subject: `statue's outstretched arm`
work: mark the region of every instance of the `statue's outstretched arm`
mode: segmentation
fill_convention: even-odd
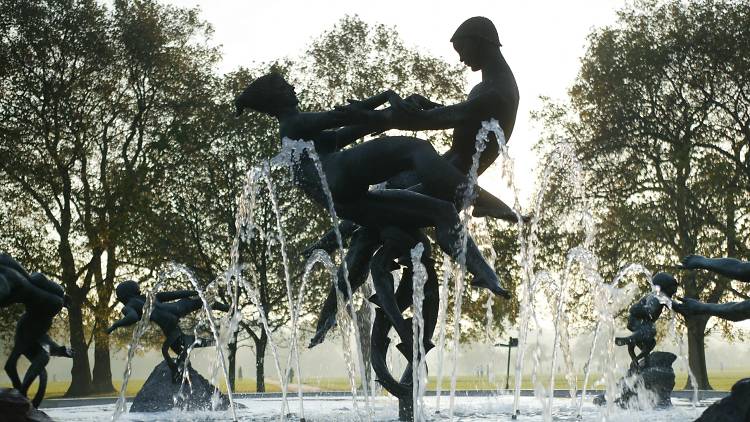
[[[401,107],[394,107],[381,113],[387,114],[386,127],[405,130],[425,130],[448,129],[462,125],[469,121],[481,119],[489,119],[497,109],[499,104],[508,101],[495,90],[486,92],[466,101],[457,104],[434,108],[427,110],[411,110]]]
[[[122,309],[123,317],[119,320],[114,323],[106,330],[107,334],[111,334],[114,330],[118,328],[132,325],[138,322],[140,318],[137,312],[132,308],[127,306]]]
[[[157,301],[162,302],[168,302],[177,300],[187,298],[198,296],[198,292],[194,290],[181,290],[177,291],[165,292],[160,292],[155,295]]]
[[[682,314],[688,317],[694,315],[708,315],[732,321],[740,321],[750,319],[750,300],[738,302],[731,302],[719,304],[713,303],[707,303],[701,302],[695,299],[687,298],[681,298],[682,303],[673,304],[673,309]]]
[[[288,137],[292,139],[304,139],[309,140],[317,137],[324,131],[330,129],[338,129],[345,126],[356,125],[366,125],[370,127],[381,127],[386,120],[387,116],[381,112],[359,107],[354,108],[342,107],[335,110],[320,112],[305,112],[285,121],[281,125],[281,133],[282,137]]]
[[[371,114],[366,119],[369,123],[343,127],[335,131],[335,149],[337,150],[345,147],[367,135],[375,133],[379,133],[389,129],[388,120],[382,117],[394,112],[390,108],[386,108],[379,113]],[[364,100],[349,100],[352,105],[338,108],[340,110],[348,109],[348,107],[358,108],[364,110],[372,110],[389,101],[392,104],[403,105],[414,111],[413,106],[420,110],[428,110],[444,106],[433,102],[426,98],[417,94],[413,94],[405,99],[401,99],[393,90],[387,90],[379,94]]]
[[[706,314],[732,321],[742,321],[750,318],[750,300],[746,300],[741,302],[732,302],[720,304],[706,304]]]
[[[335,141],[335,149],[337,150],[345,147],[369,134],[378,133],[388,129],[385,125],[386,121],[384,118],[373,117],[367,119],[369,123],[365,124],[346,126],[334,131]],[[351,107],[360,108],[364,110],[372,110],[390,101],[396,101],[400,99],[396,93],[391,90],[387,90],[381,93],[363,100],[349,100]]]
[[[688,269],[705,269],[735,280],[746,282],[750,282],[750,262],[745,262],[732,258],[708,258],[698,255],[689,255],[683,259],[683,268]]]
[[[361,100],[349,100],[350,103],[355,104],[363,108],[366,108],[372,110],[394,99],[398,98],[397,94],[393,90],[388,89],[380,93],[368,98]]]

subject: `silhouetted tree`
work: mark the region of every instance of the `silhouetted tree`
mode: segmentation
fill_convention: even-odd
[[[151,1],[115,1],[111,9],[93,0],[3,1],[0,38],[0,84],[4,93],[0,99],[0,178],[5,186],[3,200],[31,205],[15,218],[26,218],[16,228],[22,233],[42,233],[38,242],[55,245],[55,254],[24,254],[23,247],[14,250],[30,268],[42,271],[60,280],[73,301],[68,314],[71,346],[78,351],[73,361],[72,380],[67,395],[113,391],[109,358],[109,340],[104,331],[112,311],[111,294],[120,267],[149,253],[150,247],[131,235],[138,214],[151,207],[150,191],[163,172],[163,157],[179,146],[174,133],[188,134],[186,127],[208,97],[213,65],[218,57],[214,49],[203,44],[210,29],[198,19],[196,11],[163,6]],[[94,343],[93,381],[88,357],[89,335],[91,330]]]
[[[612,277],[619,266],[631,262],[643,263],[652,270],[673,270],[680,257],[694,253],[747,257],[747,155],[749,111],[748,62],[746,55],[736,54],[750,43],[750,6],[745,2],[703,0],[692,2],[642,2],[619,12],[618,23],[593,31],[577,80],[570,92],[571,106],[548,104],[541,114],[550,135],[541,141],[540,150],[553,150],[565,145],[571,147],[588,175],[585,182],[587,194],[595,206],[599,228],[596,248],[606,277]],[[679,273],[683,296],[714,302],[734,297],[730,282],[707,274]],[[700,389],[709,389],[704,347],[708,318],[699,316],[686,319],[690,366]],[[581,201],[558,178],[547,202],[560,213]],[[577,241],[561,232],[559,220],[548,220],[548,248],[563,248]]]

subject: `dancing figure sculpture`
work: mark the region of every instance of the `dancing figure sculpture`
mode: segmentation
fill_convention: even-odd
[[[68,306],[69,301],[61,286],[51,281],[41,273],[28,273],[24,267],[9,255],[2,253],[0,257],[0,308],[18,303],[25,305],[25,311],[17,323],[13,346],[4,368],[14,388],[24,395],[28,394],[28,389],[37,378],[39,379],[38,389],[32,400],[32,405],[37,409],[42,401],[46,392],[47,378],[46,366],[51,356],[73,357],[72,349],[57,344],[49,337],[48,333],[54,318],[63,308]],[[18,359],[24,355],[31,363],[22,380],[20,379],[17,368]]]
[[[438,245],[455,260],[461,254],[459,220],[456,206],[463,206],[459,187],[468,185],[467,177],[437,154],[430,144],[422,140],[406,137],[384,137],[342,150],[346,146],[389,119],[399,118],[397,110],[379,111],[360,109],[353,113],[343,110],[315,113],[302,113],[297,108],[298,103],[293,87],[278,74],[268,74],[254,81],[237,99],[238,115],[245,107],[271,115],[279,120],[281,138],[312,140],[318,157],[312,157],[308,151],[299,151],[299,156],[294,168],[295,181],[311,198],[325,209],[328,204],[315,161],[317,159],[328,184],[336,212],[341,216],[360,225],[379,232],[397,227],[435,227]],[[501,287],[493,270],[482,257],[473,241],[468,238],[465,259],[467,269],[474,277],[474,286],[488,288],[496,294],[508,297],[509,293]],[[413,170],[430,196],[414,191],[389,189],[370,192],[369,186],[384,182],[404,171]],[[395,306],[385,306],[384,310],[393,314],[390,319],[399,325],[402,344],[411,345],[408,327]],[[489,212],[497,216],[510,213],[508,206],[480,189],[476,199],[495,206]],[[381,302],[396,303],[392,288],[377,292]],[[393,92],[388,91],[376,97],[385,97],[394,105],[403,101]],[[358,125],[363,115],[373,123]],[[369,259],[372,253],[370,249],[365,256]],[[380,98],[366,100],[373,103]],[[384,288],[388,283],[377,283]]]
[[[461,61],[473,71],[482,71],[482,81],[471,90],[466,101],[451,106],[442,106],[420,95],[412,95],[393,107],[397,110],[396,117],[387,118],[385,123],[378,120],[378,114],[367,113],[369,127],[375,127],[379,130],[394,128],[412,130],[443,129],[454,129],[451,147],[442,157],[464,174],[468,175],[476,149],[476,136],[484,121],[495,119],[499,121],[507,142],[511,137],[515,123],[519,100],[518,88],[513,74],[499,48],[501,44],[494,24],[486,17],[473,17],[462,23],[450,40]],[[376,233],[359,233],[352,238],[347,260],[350,268],[367,268],[366,262],[381,243]],[[337,293],[333,285],[321,309],[316,329],[316,333],[310,343],[311,347],[322,342],[328,330],[334,326],[337,307]],[[517,217],[510,207],[504,206],[501,212],[495,206],[503,201],[497,200],[488,206],[480,198],[474,205],[472,215],[477,216],[491,216],[513,222],[517,222]],[[414,191],[426,193],[416,171],[406,171],[389,179],[387,188],[407,188]],[[499,156],[498,142],[490,142],[480,155],[477,172],[480,176]],[[308,253],[314,249],[323,249],[330,253],[338,247],[334,231],[330,231],[308,249]],[[366,279],[366,273],[350,272],[349,280],[353,291],[360,287]],[[340,231],[344,239],[356,230],[356,225],[344,221],[340,226]],[[366,110],[378,107],[367,100],[352,104]],[[341,293],[347,294],[346,289],[339,288]]]
[[[256,79],[237,99],[238,110],[250,108],[277,118],[280,123],[280,138],[312,140],[317,158],[307,151],[300,151],[294,170],[295,183],[315,202],[326,209],[329,204],[314,160],[318,160],[326,179],[337,214],[362,226],[378,229],[389,227],[435,227],[438,245],[451,257],[456,258],[462,253],[459,246],[459,219],[454,202],[442,198],[456,198],[459,187],[468,185],[468,178],[437,154],[429,143],[420,139],[403,136],[378,138],[343,150],[339,150],[362,136],[362,126],[354,126],[358,119],[343,111],[314,112],[300,112],[297,108],[298,101],[293,87],[280,75],[272,73]],[[470,240],[466,252],[467,270],[474,275],[474,285],[488,289],[498,295],[508,297],[509,293],[501,287],[494,270],[484,260],[474,242]],[[425,188],[432,196],[402,189],[369,190],[370,186],[385,182],[391,177],[407,170],[415,170]],[[507,206],[482,189],[478,189],[478,199],[494,206],[492,213],[505,213]],[[388,115],[369,111],[385,120]],[[393,101],[402,101],[393,93],[389,93]]]
[[[187,357],[187,352],[190,347],[206,347],[212,344],[211,340],[197,339],[191,335],[184,334],[179,325],[179,320],[189,314],[199,310],[204,306],[196,291],[190,290],[181,290],[169,292],[159,292],[154,296],[155,302],[150,314],[150,321],[156,323],[162,331],[165,337],[161,350],[165,362],[171,371],[173,382],[179,383],[182,375],[180,367]],[[127,280],[118,285],[115,292],[118,301],[124,305],[122,309],[123,317],[114,323],[106,330],[110,335],[115,329],[132,325],[141,320],[146,299],[141,293],[138,284],[132,280]],[[227,312],[230,306],[217,302],[211,305],[212,309]],[[173,359],[169,353],[170,348],[177,356],[177,360]]]

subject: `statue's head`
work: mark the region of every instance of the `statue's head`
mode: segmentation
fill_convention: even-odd
[[[670,297],[674,295],[677,291],[678,285],[677,281],[671,274],[664,272],[659,272],[653,276],[652,281],[653,286],[659,286],[661,292]]]
[[[497,31],[492,21],[485,17],[477,16],[468,19],[461,24],[455,32],[450,41],[453,43],[454,48],[459,55],[461,61],[468,66],[474,71],[482,69],[486,57],[488,52],[501,46]]]
[[[121,283],[116,287],[115,292],[117,299],[123,304],[128,302],[132,298],[140,295],[140,289],[138,285],[134,280],[128,280]]]
[[[247,88],[236,98],[235,103],[237,116],[241,115],[244,109],[247,108],[276,117],[281,111],[296,107],[299,102],[293,86],[286,81],[279,73],[272,72],[258,78],[249,84]]]

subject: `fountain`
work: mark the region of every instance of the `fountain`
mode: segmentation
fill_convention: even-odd
[[[213,284],[233,299],[227,315],[217,320],[204,290],[189,268],[174,263],[161,272],[157,283],[143,297],[128,355],[120,398],[112,405],[50,409],[50,416],[68,421],[98,421],[109,415],[112,420],[294,420],[442,420],[442,381],[447,350],[448,286],[452,279],[454,286],[453,329],[447,418],[451,420],[606,421],[645,419],[682,421],[696,417],[703,404],[678,398],[670,410],[655,409],[652,402],[637,409],[614,406],[623,384],[617,380],[623,373],[615,360],[615,316],[629,305],[636,291],[632,283],[620,288],[620,281],[633,274],[651,274],[640,265],[625,266],[610,284],[600,275],[598,259],[592,251],[596,228],[590,202],[585,199],[583,170],[568,146],[563,145],[546,160],[532,204],[531,219],[524,218],[506,141],[513,128],[494,118],[483,121],[474,140],[470,169],[461,178],[461,199],[454,205],[461,210],[449,227],[450,241],[437,239],[446,254],[440,290],[427,239],[417,229],[434,225],[439,238],[446,220],[400,226],[379,227],[382,256],[372,256],[368,266],[373,275],[375,317],[370,333],[362,333],[354,318],[354,297],[360,284],[352,284],[344,252],[345,237],[339,229],[339,213],[352,220],[364,217],[366,210],[352,211],[341,198],[341,181],[330,176],[331,152],[317,133],[310,142],[282,134],[282,148],[279,154],[249,171],[239,203],[229,269]],[[457,383],[461,314],[466,272],[473,273],[475,282],[480,278],[483,259],[472,239],[469,210],[484,216],[492,199],[476,184],[488,155],[501,166],[501,176],[514,193],[514,206],[501,217],[517,223],[522,288],[518,347],[513,394],[488,391],[481,397],[461,396]],[[169,381],[176,389],[169,401],[169,409],[145,416],[127,412],[125,392],[139,342],[155,312],[159,312],[159,290],[166,278],[186,277],[199,298],[202,322],[211,332],[216,351],[210,379],[211,403],[198,410],[188,406],[198,376],[189,371],[192,350],[201,344],[197,337],[180,333],[178,372],[172,371]],[[319,397],[307,396],[297,388],[298,413],[291,413],[288,385],[292,369],[302,379],[299,348],[300,314],[312,270],[322,264],[337,298],[336,315],[350,386],[347,396]],[[280,204],[276,192],[275,170],[283,170],[330,215],[341,264],[337,271],[336,258],[322,249],[314,250],[306,262],[298,290],[294,291]],[[256,308],[267,333],[281,392],[277,397],[244,397],[231,392],[225,350],[242,317],[237,301],[242,288]],[[585,200],[575,224],[585,239],[566,253],[562,270],[540,269],[536,259],[539,222],[545,211],[544,198],[553,169],[567,169],[576,196]],[[288,334],[289,351],[285,358],[269,327],[268,316],[259,297],[258,276],[243,261],[239,246],[256,236],[271,236],[279,243],[287,305],[291,319]],[[570,343],[569,313],[573,307],[567,290],[578,277],[588,285],[596,316],[591,349],[584,367],[583,390],[578,394]],[[487,20],[472,18],[461,26],[452,40],[458,51],[468,52],[467,43],[481,42],[484,49],[498,49],[497,33],[487,35]],[[541,362],[542,325],[537,310],[544,294],[554,317],[550,362]],[[261,233],[254,219],[260,187],[267,189],[275,217],[275,233]],[[372,366],[380,384],[398,400],[376,395],[367,383],[366,363],[358,339],[369,334],[373,342]],[[437,350],[437,392],[427,392],[427,354],[433,346],[430,339],[439,321],[440,329]],[[348,118],[347,123],[360,123],[391,111],[374,111],[377,106],[337,110]],[[604,388],[602,408],[589,402],[590,378],[596,365],[603,376],[593,383]],[[406,356],[408,361],[401,378],[394,378],[386,358],[389,352]],[[567,399],[555,396],[555,379],[563,366],[568,384]],[[522,391],[522,376],[530,359],[533,391]],[[395,289],[390,265],[406,256],[408,262],[397,265],[402,277]],[[247,105],[284,119],[286,115],[245,98]],[[418,141],[413,148],[436,165],[442,163]],[[480,280],[480,285],[503,297],[505,291],[490,280]],[[391,349],[390,329],[396,327],[401,344]],[[221,371],[227,392],[225,401],[216,386]],[[441,195],[423,171],[427,193]],[[626,385],[640,394],[648,386],[643,381]],[[402,100],[388,91],[378,97],[395,103]],[[493,299],[486,301],[489,334]],[[409,125],[394,118],[392,127],[410,129]],[[275,77],[276,88],[288,89],[287,82]],[[413,97],[425,110],[437,106]],[[671,301],[656,294],[661,304],[671,309]],[[398,317],[411,306],[412,320]],[[673,313],[670,333],[677,342]],[[290,91],[284,99],[297,103]],[[541,379],[543,366],[550,378]],[[374,198],[387,198],[370,191]],[[330,127],[342,126],[337,119]],[[350,405],[348,413],[339,409]]]
[[[582,245],[568,252],[565,270],[559,282],[564,287],[566,278],[571,277],[574,263],[580,266],[585,278],[591,281],[598,315],[593,343],[599,342],[606,352],[595,354],[593,346],[587,362],[584,390],[575,406],[566,405],[552,394],[556,361],[553,356],[549,390],[538,389],[536,399],[519,396],[495,396],[490,406],[485,400],[460,397],[456,394],[454,377],[452,383],[450,417],[459,421],[520,419],[533,421],[550,420],[599,420],[604,415],[607,420],[627,420],[632,414],[609,405],[604,411],[584,401],[589,376],[595,360],[599,359],[601,368],[612,368],[604,376],[608,396],[616,395],[617,373],[614,358],[614,315],[631,301],[635,290],[630,284],[624,288],[617,287],[621,280],[633,274],[650,274],[645,268],[635,265],[625,267],[611,283],[606,283],[598,274],[596,257]],[[414,420],[430,420],[440,407],[441,394],[427,394],[425,382],[426,378],[424,344],[419,340],[425,329],[420,306],[424,297],[423,285],[427,278],[427,271],[421,260],[426,250],[420,242],[410,250],[413,290],[409,302],[415,304],[415,317],[412,321],[414,338],[412,351],[415,361],[408,368],[414,387],[404,388],[410,396]],[[322,250],[316,250],[307,261],[298,293],[289,291],[289,304],[293,312],[289,343],[291,347],[284,366],[276,345],[271,348],[278,375],[287,374],[293,364],[300,378],[304,369],[299,367],[297,346],[298,314],[312,270],[318,263],[324,267],[334,286],[337,282],[336,268],[331,257]],[[252,420],[278,417],[283,420],[289,417],[284,375],[279,377],[282,382],[282,395],[277,399],[259,399],[235,398],[235,402],[246,405],[244,409],[234,409],[235,420]],[[396,415],[386,399],[361,395],[353,388],[351,400],[352,410],[350,414],[341,416],[340,420],[392,420]],[[237,227],[252,227],[253,203],[260,182],[273,187],[267,180],[271,173],[268,164],[248,173],[248,179]],[[299,419],[327,418],[341,399],[328,399],[305,397],[299,391]],[[310,143],[287,140],[281,153],[268,162],[277,167],[291,166],[302,149],[311,151],[313,147]],[[668,411],[642,409],[639,414],[643,419],[656,415],[663,420],[683,420],[694,412],[687,401],[676,400],[677,407]],[[555,335],[554,343],[556,350],[562,346],[563,326],[562,317],[566,300],[562,289],[558,289],[560,295],[552,298],[550,304],[557,308],[555,325],[558,329]],[[222,412],[200,412],[176,413],[172,412],[162,413],[162,418],[196,418],[202,420],[221,420],[227,416]],[[225,282],[234,290],[242,283],[255,298],[257,291],[242,274],[238,266],[228,272]],[[446,286],[452,274],[457,280],[463,276],[446,261],[442,283]],[[550,273],[537,272],[532,280],[533,284],[554,282]],[[485,131],[476,138],[486,141],[488,133],[496,129],[496,122],[486,122]],[[443,340],[438,342],[438,355],[446,356],[444,334],[440,334]],[[181,266],[173,266],[171,275],[178,273],[190,276]],[[441,320],[446,314],[444,301],[441,297]],[[339,318],[346,318],[348,306],[338,307],[345,312]],[[274,410],[275,403],[280,403],[282,411]],[[217,350],[217,362],[225,360]],[[351,384],[356,386],[356,381],[351,370]],[[94,420],[82,415],[80,421]],[[535,235],[526,233],[526,242]],[[536,319],[535,315],[529,313],[529,319]],[[211,321],[212,327],[217,327],[216,321]],[[262,319],[267,319],[261,310]]]
[[[649,273],[642,267],[633,264],[623,269],[611,283],[606,283],[598,273],[597,259],[589,249],[595,230],[588,220],[583,219],[586,236],[583,244],[568,251],[564,272],[557,281],[549,272],[533,271],[533,263],[536,223],[543,210],[541,201],[534,206],[535,212],[529,231],[518,230],[522,246],[522,267],[526,273],[522,320],[527,324],[538,319],[534,312],[535,290],[538,286],[559,284],[549,302],[555,309],[553,352],[548,390],[535,375],[541,364],[536,346],[531,346],[534,359],[532,374],[536,399],[525,400],[521,395],[520,383],[523,361],[521,349],[528,349],[528,332],[521,332],[516,373],[516,385],[513,396],[494,396],[491,406],[483,399],[458,397],[456,386],[457,325],[454,326],[454,340],[448,417],[459,421],[520,419],[533,421],[550,420],[630,420],[632,410],[619,410],[609,404],[603,411],[584,401],[593,361],[599,359],[601,368],[607,368],[603,376],[607,397],[614,397],[617,389],[617,366],[614,360],[614,315],[629,303],[634,293],[632,286],[617,288],[620,280],[632,273]],[[284,366],[276,343],[271,338],[271,350],[282,388],[280,399],[258,399],[238,398],[228,390],[229,413],[209,409],[197,411],[177,408],[153,415],[159,419],[210,420],[251,420],[275,418],[290,419],[286,382],[289,371],[294,366],[298,377],[302,377],[297,340],[299,325],[299,312],[312,268],[321,263],[330,276],[332,285],[337,285],[337,272],[332,258],[324,251],[316,250],[307,261],[299,290],[295,296],[290,283],[286,284],[292,318],[289,353]],[[564,289],[572,277],[574,264],[591,285],[599,318],[595,326],[593,344],[604,348],[604,353],[595,353],[593,347],[585,367],[584,389],[575,406],[567,405],[553,394],[558,352],[568,361],[567,344],[561,340],[567,337],[565,315],[567,299]],[[414,360],[403,377],[392,386],[400,400],[399,416],[421,421],[432,419],[440,409],[441,391],[434,396],[426,392],[425,344],[422,340],[426,329],[422,304],[425,299],[424,287],[429,275],[422,259],[427,254],[424,244],[418,243],[410,250],[411,274],[399,286],[413,288],[407,303],[414,305],[412,353]],[[161,273],[157,285],[146,293],[143,314],[134,332],[134,339],[128,350],[127,368],[120,400],[114,405],[75,410],[73,419],[67,412],[65,420],[93,422],[109,412],[114,420],[129,420],[132,416],[123,413],[126,408],[124,393],[134,354],[155,305],[156,293],[166,277],[186,276],[200,298],[205,318],[216,343],[215,369],[221,367],[227,380],[224,351],[231,331],[237,328],[237,309],[218,322],[214,319],[206,296],[189,270],[179,265],[172,265]],[[256,304],[260,305],[257,288],[244,275],[237,248],[242,236],[258,235],[246,230],[253,225],[253,211],[258,188],[262,182],[272,191],[271,168],[293,167],[304,151],[318,163],[313,144],[286,139],[282,152],[265,164],[249,172],[237,219],[238,235],[232,253],[232,265],[223,280],[227,291],[236,291],[242,285]],[[366,389],[358,395],[354,366],[349,363],[352,411],[340,420],[391,420],[396,415],[386,399],[369,396]],[[328,418],[342,399],[330,400],[304,396],[298,388],[298,420]],[[476,164],[490,133],[494,133],[500,144],[505,166],[512,168],[497,121],[487,121],[477,136]],[[696,411],[687,404],[677,400],[677,407],[669,411],[643,409],[637,414],[644,419],[655,416],[663,420],[683,420]],[[375,347],[388,347],[387,330],[391,327],[378,309],[373,335]],[[439,301],[441,325],[438,377],[442,377],[442,362],[445,355],[445,322],[447,303],[443,297]],[[460,262],[456,272],[446,259],[442,284],[444,288],[453,275],[458,292],[463,288],[464,271]],[[348,327],[357,326],[352,322],[346,323],[350,307],[342,297],[339,319],[344,347],[348,347]],[[454,325],[460,319],[460,301],[457,297],[454,318]],[[333,225],[337,227],[337,217],[331,200],[329,208]],[[516,211],[520,228],[525,229],[517,200]],[[283,245],[284,233],[278,223],[276,237]],[[468,214],[464,213],[462,233],[467,233]],[[184,368],[188,367],[192,343],[186,353]],[[68,411],[51,409],[50,414],[54,417]],[[464,201],[470,202],[472,189],[466,189]],[[259,305],[262,321],[267,326],[267,317]],[[318,175],[324,180],[325,175],[317,164]],[[278,204],[274,204],[275,215],[280,218]],[[476,181],[476,165],[470,173]],[[285,280],[289,279],[288,266],[285,270]],[[331,192],[323,185],[329,199]],[[379,369],[389,371],[385,365]],[[215,370],[211,382],[215,383]]]

